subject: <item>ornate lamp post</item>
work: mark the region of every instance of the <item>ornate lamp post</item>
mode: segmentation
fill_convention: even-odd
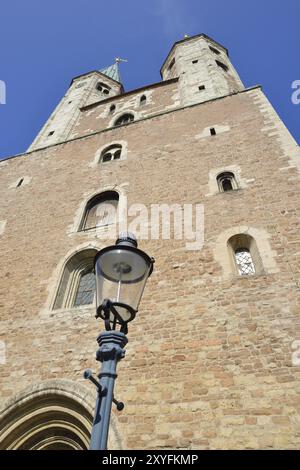
[[[142,295],[148,278],[152,273],[154,260],[145,253],[137,248],[136,238],[131,234],[126,234],[118,239],[114,246],[110,246],[99,251],[96,256],[94,262],[96,278],[96,317],[103,318],[106,331],[100,333],[97,339],[99,346],[95,359],[103,364],[99,376],[99,382],[93,377],[90,370],[85,370],[84,377],[92,381],[97,387],[97,396],[90,448],[92,450],[107,450],[107,443],[112,402],[114,402],[119,410],[124,409],[124,404],[115,400],[113,393],[115,380],[117,376],[116,372],[117,364],[125,355],[124,348],[128,341],[126,335],[128,331],[127,324],[135,318]]]

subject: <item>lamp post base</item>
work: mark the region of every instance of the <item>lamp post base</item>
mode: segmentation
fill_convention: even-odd
[[[105,331],[100,334],[97,339],[99,346],[96,356],[96,360],[102,363],[101,370],[99,374],[99,385],[96,404],[94,420],[92,430],[90,450],[106,450],[108,437],[109,426],[112,402],[115,401],[113,393],[115,380],[117,376],[116,370],[117,364],[125,355],[125,350],[123,349],[129,341],[124,333],[113,330],[111,331]]]

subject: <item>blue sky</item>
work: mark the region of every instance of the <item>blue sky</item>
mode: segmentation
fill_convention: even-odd
[[[291,100],[292,90],[291,85],[294,80],[300,80],[299,55],[298,51],[300,40],[300,0],[252,0],[248,2],[241,0],[215,0],[211,2],[200,0],[115,0],[111,2],[99,0],[53,0],[49,2],[38,0],[2,0],[0,10],[0,79],[6,83],[6,105],[0,104],[0,158],[24,152],[67,89],[72,77],[88,71],[103,68],[111,64],[116,56],[127,58],[129,63],[120,65],[124,86],[127,91],[160,80],[159,69],[173,42],[182,39],[185,33],[190,35],[205,33],[227,47],[233,62],[246,86],[261,84],[266,94],[295,138],[300,144],[300,105],[294,105]]]

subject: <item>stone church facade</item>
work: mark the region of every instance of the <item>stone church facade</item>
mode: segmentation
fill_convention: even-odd
[[[300,290],[300,240],[299,236],[300,154],[298,146],[259,87],[245,88],[232,64],[224,47],[203,33],[174,43],[161,69],[162,81],[127,93],[123,89],[116,64],[104,70],[89,72],[73,79],[68,90],[26,153],[0,161],[1,200],[0,221],[1,262],[0,323],[0,391],[0,449],[88,449],[95,396],[94,387],[83,379],[83,372],[88,366],[96,372],[99,365],[95,362],[96,336],[104,327],[95,317],[93,259],[97,250],[115,242],[109,231],[118,223],[109,208],[118,208],[119,218],[125,216],[126,208],[139,204],[149,209],[156,204],[201,206],[204,210],[203,246],[194,249],[171,231],[169,239],[150,237],[139,241],[139,247],[156,259],[154,271],[147,284],[137,317],[129,326],[127,356],[119,365],[115,396],[126,403],[122,413],[113,409],[109,445],[111,449],[258,449],[300,448],[300,333],[299,312]]]

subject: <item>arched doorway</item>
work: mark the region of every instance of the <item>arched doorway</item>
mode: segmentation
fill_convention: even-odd
[[[36,387],[32,387],[9,402],[1,413],[0,426],[0,450],[87,450],[89,447],[95,397],[85,386],[70,381],[58,380],[46,382]],[[113,448],[122,448],[119,436],[116,430],[116,423],[112,421],[110,441]]]

